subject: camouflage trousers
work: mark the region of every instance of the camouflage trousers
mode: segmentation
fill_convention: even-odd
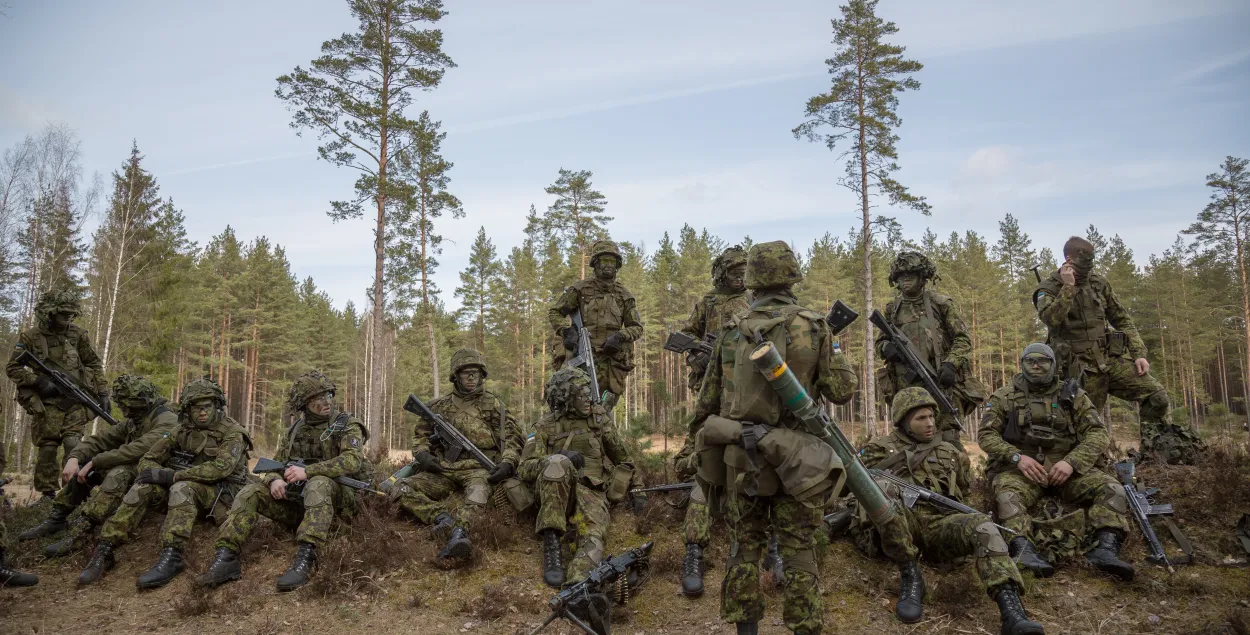
[[[307,481],[303,489],[302,495],[289,493],[285,499],[274,499],[267,485],[258,483],[249,484],[238,493],[226,519],[220,528],[216,548],[224,547],[236,552],[240,551],[262,516],[266,517],[295,531],[297,541],[322,546],[328,541],[337,509],[346,509],[346,487],[325,476],[314,476]]]
[[[113,467],[106,472],[103,480],[99,485],[81,484],[74,478],[57,492],[54,504],[68,509],[81,508],[82,515],[93,525],[102,525],[118,510],[124,497],[133,484],[137,476],[136,464],[125,464]]]
[[[422,472],[399,482],[393,490],[392,498],[397,499],[400,506],[424,524],[433,525],[438,514],[451,513],[458,527],[468,527],[474,517],[484,508],[491,498],[492,488],[487,482],[489,474],[485,469],[476,468],[463,470],[447,470],[441,474]],[[452,511],[448,510],[447,499],[460,490],[464,490],[464,501]]]
[[[608,529],[611,520],[605,492],[584,482],[579,482],[577,472],[567,458],[561,455],[553,455],[547,458],[547,464],[534,483],[539,504],[536,525],[536,534],[551,529],[562,535],[566,532],[571,521],[577,532],[579,541],[573,558],[566,572],[566,581],[571,582],[580,581],[603,560]]]
[[[823,527],[822,512],[828,496],[818,496],[802,501],[781,493],[770,497],[749,496],[730,491],[727,498],[726,511],[731,537],[731,551],[721,589],[721,618],[727,622],[759,622],[764,616],[765,604],[759,581],[761,560],[767,551],[770,531],[775,532],[785,571],[783,598],[783,619],[786,627],[795,632],[817,633],[821,631],[823,607],[819,586],[819,572],[814,549],[817,531]]]
[[[710,530],[712,522],[712,516],[710,506],[707,502],[698,502],[691,500],[688,505],[685,513],[683,527],[685,544],[697,544],[702,548],[706,548],[710,540]]]
[[[45,493],[52,493],[60,489],[59,479],[62,466],[58,456],[58,449],[67,457],[81,439],[86,424],[89,419],[85,407],[75,406],[66,411],[47,403],[42,413],[32,414],[32,442],[38,449],[34,469],[34,491]]]
[[[1174,424],[1170,417],[1170,401],[1167,391],[1159,381],[1150,374],[1139,376],[1133,361],[1123,357],[1108,358],[1105,371],[1099,371],[1095,365],[1085,363],[1083,386],[1096,408],[1103,409],[1109,395],[1139,404],[1140,440],[1142,451],[1160,451],[1168,462],[1193,462],[1195,452],[1203,448],[1202,440],[1186,426]]]
[[[166,517],[161,530],[163,547],[185,548],[189,540],[196,520],[203,515],[216,517],[228,506],[237,486],[229,483],[207,484],[180,480],[167,489],[155,484],[135,484],[129,489],[117,511],[105,522],[100,534],[100,539],[115,546],[127,542],[140,525],[148,509],[155,508],[167,503]]]
[[[1023,536],[1031,535],[1033,519],[1029,511],[1043,496],[1056,495],[1064,502],[1080,505],[1087,508],[1087,527],[1092,530],[1113,529],[1125,532],[1129,529],[1127,515],[1127,499],[1123,486],[1108,474],[1096,470],[1087,474],[1074,474],[1061,486],[1045,488],[1029,480],[1019,471],[1007,471],[994,476],[992,486],[996,501],[998,518],[1003,525]]]

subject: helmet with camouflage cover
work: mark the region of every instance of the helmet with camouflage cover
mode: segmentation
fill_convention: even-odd
[[[735,245],[726,249],[713,261],[712,268],[712,277],[714,285],[719,288],[725,286],[724,281],[730,270],[737,266],[745,265],[747,261],[747,252],[741,246]]]
[[[477,366],[481,369],[483,380],[488,376],[486,365],[480,353],[474,349],[468,348],[458,350],[451,356],[449,381],[456,382],[456,376],[462,369],[472,366]]]
[[[901,427],[911,412],[922,407],[930,407],[936,411],[938,404],[929,392],[924,387],[909,387],[901,390],[896,394],[892,402],[890,411],[893,424],[897,427]]]
[[[800,282],[803,278],[797,258],[788,244],[782,240],[753,245],[748,253],[745,284],[748,289],[756,290],[765,288],[790,285]]]
[[[296,378],[289,391],[286,407],[289,413],[295,413],[302,409],[312,397],[327,392],[334,393],[336,389],[335,383],[320,371],[310,371]]]
[[[914,273],[918,275],[924,280],[939,280],[936,266],[928,257],[918,251],[903,251],[898,254],[891,266],[889,276],[889,283],[893,286],[901,275],[908,273]]]
[[[38,320],[45,323],[54,313],[68,313],[75,316],[81,313],[81,306],[79,297],[75,292],[69,289],[55,289],[43,293],[34,307],[34,311]]]
[[[181,411],[186,412],[192,402],[204,399],[213,399],[219,409],[224,407],[225,403],[224,393],[220,385],[211,378],[204,377],[187,383],[182,389],[179,399],[179,407]]]
[[[158,388],[149,380],[141,376],[132,374],[124,374],[117,377],[112,384],[112,397],[120,405],[124,407],[135,407],[139,408],[149,406],[157,402],[160,397]]]
[[[614,241],[604,239],[596,241],[591,247],[590,262],[593,268],[597,258],[604,255],[611,255],[615,257],[619,266],[623,263],[623,259],[618,247]]]
[[[572,396],[579,390],[584,390],[588,392],[591,384],[589,376],[585,371],[577,367],[563,367],[555,373],[548,381],[544,390],[544,399],[549,407],[554,412],[562,412],[566,410],[571,401]]]

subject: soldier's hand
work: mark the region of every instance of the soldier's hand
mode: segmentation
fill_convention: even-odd
[[[584,456],[579,452],[575,450],[560,450],[557,454],[563,455],[569,459],[577,470],[583,469],[585,462]]]
[[[284,472],[283,477],[286,482],[293,483],[309,480],[304,467],[292,465],[286,468]]]
[[[1044,487],[1048,486],[1049,482],[1049,476],[1043,466],[1034,459],[1022,454],[1017,465],[1019,470],[1031,481]]]
[[[1137,376],[1143,376],[1149,373],[1150,369],[1150,365],[1147,359],[1145,357],[1136,359],[1134,363],[1136,368]]]
[[[632,510],[635,515],[641,515],[645,508],[648,498],[645,494],[639,494],[632,497]]]
[[[286,482],[281,479],[275,479],[270,483],[269,490],[272,498],[276,500],[284,500],[286,496]]]
[[[515,475],[515,469],[510,462],[500,462],[488,477],[487,482],[492,485],[497,484]]]
[[[88,482],[88,478],[94,467],[93,461],[89,461],[86,465],[79,469],[76,476],[77,479],[80,484],[85,484]]]
[[[78,459],[74,458],[69,458],[66,462],[61,475],[61,482],[68,483],[78,473],[79,467]]]
[[[158,469],[149,468],[141,471],[136,481],[137,484],[152,484],[168,488],[174,483],[174,470],[162,468]]]
[[[938,375],[938,383],[943,388],[950,388],[956,385],[959,380],[959,376],[954,364],[945,361],[940,368]]]
[[[696,371],[697,374],[702,375],[707,369],[710,359],[710,355],[700,350],[689,355],[686,360],[686,364],[691,368]]]
[[[1071,262],[1065,262],[1059,269],[1059,273],[1061,280],[1065,286],[1075,286],[1076,282],[1075,277],[1075,269]]]
[[[610,355],[613,355],[620,351],[622,347],[626,342],[625,336],[620,331],[613,333],[606,338],[602,346],[603,352]]]
[[[1052,486],[1059,486],[1066,482],[1074,472],[1074,468],[1070,464],[1065,461],[1059,461],[1051,467],[1049,477],[1049,484]]]
[[[885,343],[882,350],[884,358],[892,363],[902,364],[906,362],[906,359],[898,345],[891,341]]]
[[[423,471],[440,474],[444,472],[444,469],[437,459],[429,451],[421,450],[414,457],[414,461],[418,464]]]
[[[579,341],[579,335],[577,329],[570,326],[565,329],[562,335],[562,343],[565,349],[576,352]]]
[[[46,397],[59,394],[59,389],[56,384],[46,377],[39,376],[35,383],[35,391],[41,396]]]
[[[688,478],[692,476],[698,471],[700,459],[699,458],[699,453],[696,452],[674,462],[675,468],[678,475],[683,478]]]

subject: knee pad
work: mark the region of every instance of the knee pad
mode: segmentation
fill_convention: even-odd
[[[574,467],[571,460],[567,457],[563,455],[555,454],[546,458],[544,468],[542,472],[542,478],[551,481],[558,481],[563,480],[567,475],[573,471]]]
[[[173,508],[188,505],[194,503],[194,495],[192,490],[192,486],[189,482],[183,481],[174,483],[169,490],[169,494],[168,507]]]
[[[1008,547],[999,530],[987,517],[975,527],[976,537],[978,542],[977,557],[1008,555]]]
[[[1121,514],[1126,514],[1128,510],[1127,494],[1123,485],[1119,483],[1107,483],[1100,488],[1100,495],[1096,502],[1110,508]]]
[[[786,570],[793,569],[805,572],[815,577],[819,578],[819,572],[814,550],[808,548],[800,550],[792,556],[783,559],[783,565]]]
[[[130,470],[115,468],[106,473],[105,477],[99,486],[99,489],[106,493],[114,495],[122,496],[133,482],[135,475]]]
[[[331,504],[332,500],[332,490],[334,483],[329,477],[320,476],[314,476],[309,479],[304,489],[303,498],[304,507],[316,507]]]
[[[996,501],[999,520],[1005,520],[1025,512],[1025,510],[1016,492],[1008,491],[1004,491],[996,495]]]
[[[1144,405],[1149,405],[1158,408],[1165,409],[1170,406],[1170,399],[1166,391],[1167,390],[1159,390],[1149,395],[1142,403]]]
[[[604,556],[605,546],[603,539],[596,536],[584,536],[579,549],[585,557],[596,563],[602,562]]]
[[[465,488],[466,501],[471,504],[484,506],[490,501],[490,486],[483,481],[474,480],[469,482]]]
[[[708,500],[701,484],[696,481],[690,492],[690,501],[694,503],[707,504]]]
[[[141,485],[134,485],[129,489],[123,498],[123,503],[133,506],[138,505],[146,499],[148,494],[151,490],[151,486],[146,484]]]

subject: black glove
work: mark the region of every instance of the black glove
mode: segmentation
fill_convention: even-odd
[[[40,397],[49,398],[58,396],[61,393],[59,387],[49,379],[40,375],[33,386]]]
[[[585,460],[583,456],[580,452],[573,450],[562,450],[557,453],[566,457],[570,460],[576,469],[581,470],[585,464]]]
[[[616,354],[626,342],[625,337],[622,333],[618,331],[607,337],[602,346],[603,352],[610,355]]]
[[[157,469],[149,468],[141,471],[136,480],[136,484],[153,484],[168,488],[174,483],[174,470],[163,468]]]
[[[953,363],[947,362],[943,363],[938,373],[938,383],[943,388],[950,388],[956,385],[960,379]]]
[[[434,457],[429,451],[421,450],[414,457],[414,462],[424,471],[434,473],[443,473],[444,469],[436,457]]]
[[[697,351],[689,355],[686,360],[686,364],[695,371],[698,375],[702,375],[706,372],[710,359],[710,354],[701,351]]]
[[[906,363],[906,358],[898,345],[891,341],[884,343],[883,350],[883,355],[885,359],[893,363],[904,364]]]
[[[105,390],[98,393],[97,398],[98,404],[103,411],[111,414],[112,405],[110,399],[109,391]]]
[[[491,473],[487,480],[488,483],[494,485],[514,476],[516,472],[512,464],[508,462],[500,462]]]
[[[641,515],[645,508],[648,498],[645,494],[639,494],[632,497],[632,510],[635,515]]]
[[[579,339],[578,329],[572,327],[567,327],[564,331],[562,337],[562,341],[564,348],[570,351],[576,352],[578,347]]]

